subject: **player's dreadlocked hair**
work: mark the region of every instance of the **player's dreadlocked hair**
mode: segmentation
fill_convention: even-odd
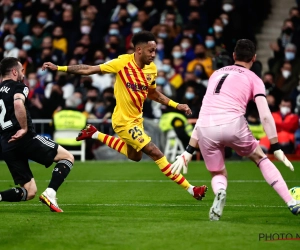
[[[14,68],[19,66],[18,62],[20,61],[16,58],[12,57],[7,57],[3,59],[2,59],[0,63],[0,75],[3,77],[7,75],[8,73],[9,75],[10,70]]]
[[[237,42],[234,50],[237,62],[238,61],[240,61],[249,63],[252,59],[255,54],[256,49],[254,43],[251,41],[247,39],[241,39],[237,41]]]
[[[148,43],[150,41],[156,41],[155,37],[151,32],[147,31],[141,31],[139,32],[134,34],[132,38],[132,42],[135,48],[136,46],[137,45],[143,43]]]

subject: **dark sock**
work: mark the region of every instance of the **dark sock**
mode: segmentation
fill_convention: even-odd
[[[60,186],[64,181],[65,177],[66,178],[73,166],[73,165],[70,161],[66,160],[60,160],[56,165],[52,173],[52,178],[50,182],[48,187],[54,189],[56,192]]]
[[[21,187],[14,187],[14,188],[0,192],[0,201],[15,202],[26,201],[27,197],[27,191],[25,188]]]

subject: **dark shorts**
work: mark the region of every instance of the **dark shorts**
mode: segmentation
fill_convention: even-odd
[[[28,182],[34,177],[30,169],[28,160],[31,160],[43,165],[47,168],[51,166],[55,157],[57,154],[58,144],[46,137],[38,135],[29,139],[19,147],[9,151],[3,152],[3,158],[7,165],[10,171],[16,185],[18,184],[23,185]]]

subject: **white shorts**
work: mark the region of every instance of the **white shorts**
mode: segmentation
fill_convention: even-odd
[[[207,168],[210,171],[222,171],[225,167],[225,163],[224,150],[225,146],[229,147],[236,151],[240,156],[247,156],[253,153],[259,143],[253,136],[248,126],[246,119],[242,116],[230,123],[216,126],[208,127],[196,127],[198,139],[199,147]]]

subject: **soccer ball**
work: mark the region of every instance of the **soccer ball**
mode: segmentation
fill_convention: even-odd
[[[295,200],[300,200],[300,187],[294,187],[289,190],[290,192],[290,193]]]

